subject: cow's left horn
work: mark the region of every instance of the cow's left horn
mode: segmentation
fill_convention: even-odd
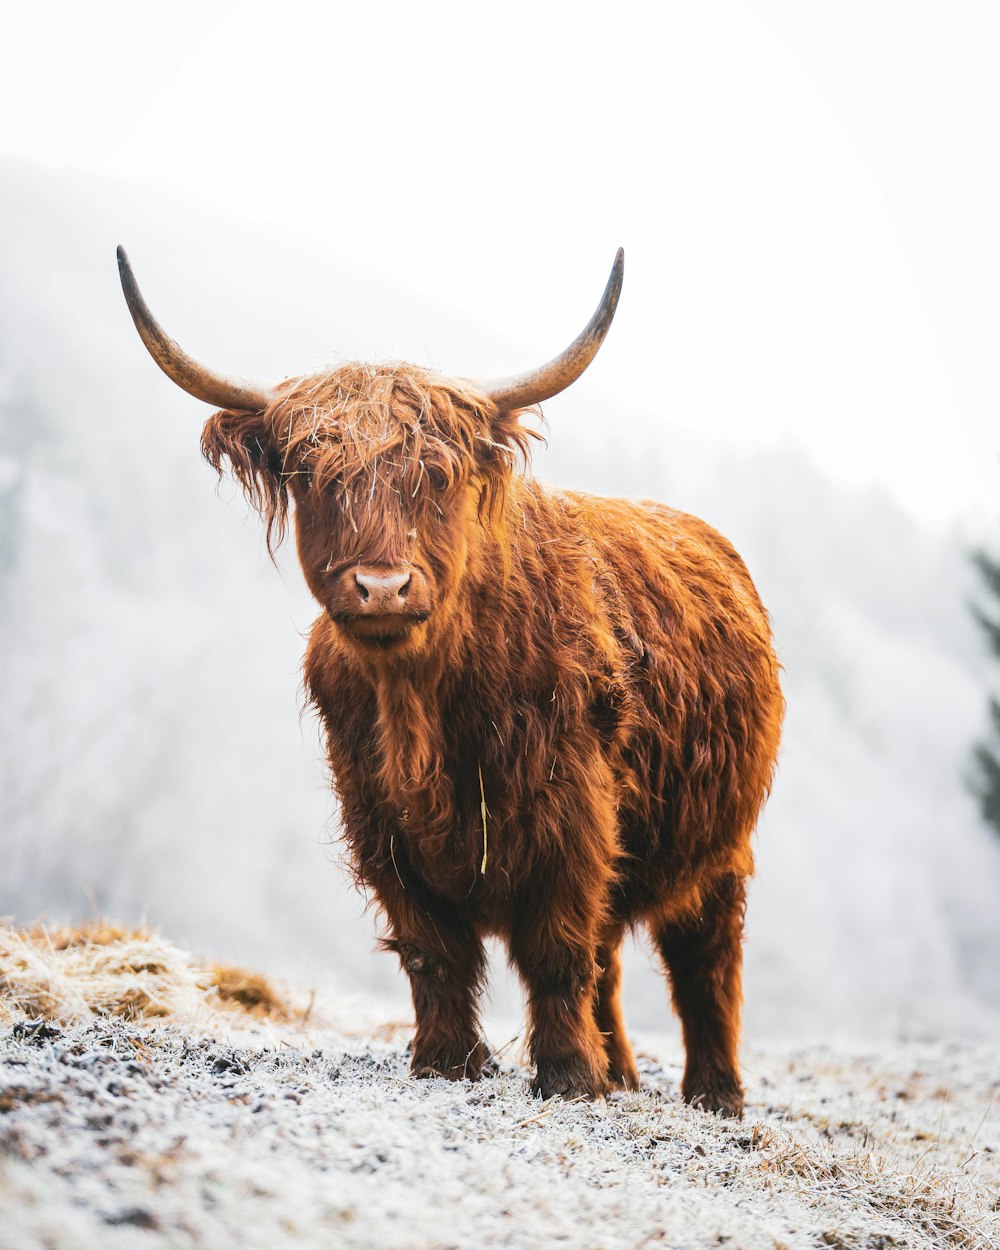
[[[507,410],[531,406],[554,396],[576,381],[590,364],[604,340],[616,310],[623,280],[624,252],[619,248],[608,282],[599,306],[585,329],[564,352],[539,369],[522,375],[483,384],[483,389],[499,410]]]
[[[252,411],[260,411],[267,407],[275,396],[274,389],[266,384],[216,373],[206,368],[184,352],[165,332],[152,315],[138,288],[124,248],[119,245],[117,255],[122,288],[138,333],[150,354],[166,375],[187,393],[219,408]]]

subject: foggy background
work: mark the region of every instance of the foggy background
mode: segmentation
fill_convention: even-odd
[[[623,300],[605,348],[580,383],[545,406],[550,444],[534,461],[539,477],[584,489],[661,498],[717,525],[745,556],[774,622],[789,707],[779,774],[757,836],[758,869],[747,924],[748,1037],[1000,1036],[1000,840],[981,826],[963,780],[994,676],[969,616],[971,543],[1000,546],[997,440],[1000,259],[996,162],[998,20],[991,6],[724,4],[693,6],[505,6],[501,17],[451,4],[354,9],[180,4],[163,20],[118,3],[7,16],[13,55],[0,88],[0,912],[23,922],[100,914],[154,924],[203,953],[409,1002],[392,958],[373,954],[375,920],[337,866],[336,821],[313,719],[301,711],[299,664],[313,610],[289,549],[273,568],[242,497],[198,459],[203,407],[167,382],[140,346],[121,296],[113,251],[123,241],[156,316],[189,351],[219,370],[275,378],[351,358],[407,358],[457,374],[500,375],[535,365],[566,345],[594,309],[618,244],[627,250]],[[666,993],[642,944],[629,957],[625,1004],[633,1027],[667,1027]]]

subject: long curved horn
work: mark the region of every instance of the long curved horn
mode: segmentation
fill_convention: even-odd
[[[274,389],[266,384],[212,372],[189,356],[165,332],[154,318],[140,292],[124,249],[120,244],[116,250],[123,291],[136,328],[149,353],[166,375],[188,394],[219,408],[252,411],[260,411],[267,407],[275,396]]]
[[[624,251],[619,248],[605,291],[598,307],[585,329],[564,352],[537,370],[521,375],[485,383],[482,388],[499,410],[507,410],[531,406],[554,396],[576,381],[590,364],[603,342],[615,313],[623,281]]]

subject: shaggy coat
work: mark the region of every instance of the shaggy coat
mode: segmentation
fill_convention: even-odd
[[[620,949],[626,930],[644,923],[665,963],[686,1044],[683,1096],[707,1108],[739,1115],[743,1099],[737,1060],[745,884],[753,869],[751,835],[773,775],[783,706],[768,620],[744,564],[729,543],[704,522],[657,503],[626,501],[543,487],[520,472],[532,436],[517,411],[498,411],[477,388],[408,365],[348,366],[284,385],[265,413],[220,411],[206,423],[203,451],[220,472],[226,460],[267,522],[269,543],[279,542],[293,506],[300,563],[322,611],[312,630],[304,667],[308,691],[321,718],[355,876],[374,894],[388,924],[384,946],[397,953],[411,983],[416,1019],[413,1074],[477,1079],[489,1057],[478,1021],[486,936],[500,936],[526,987],[535,1087],[543,1095],[600,1096],[611,1086],[637,1088],[638,1076],[619,1007]],[[344,606],[364,582],[388,596],[410,594],[398,632],[380,634]],[[405,589],[382,590],[386,571],[398,569]]]

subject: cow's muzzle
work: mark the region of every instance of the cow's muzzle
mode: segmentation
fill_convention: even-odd
[[[351,564],[335,572],[330,587],[327,604],[329,616],[351,636],[362,641],[394,641],[406,637],[415,626],[427,620],[433,608],[430,585],[422,570],[413,565],[388,567]]]

